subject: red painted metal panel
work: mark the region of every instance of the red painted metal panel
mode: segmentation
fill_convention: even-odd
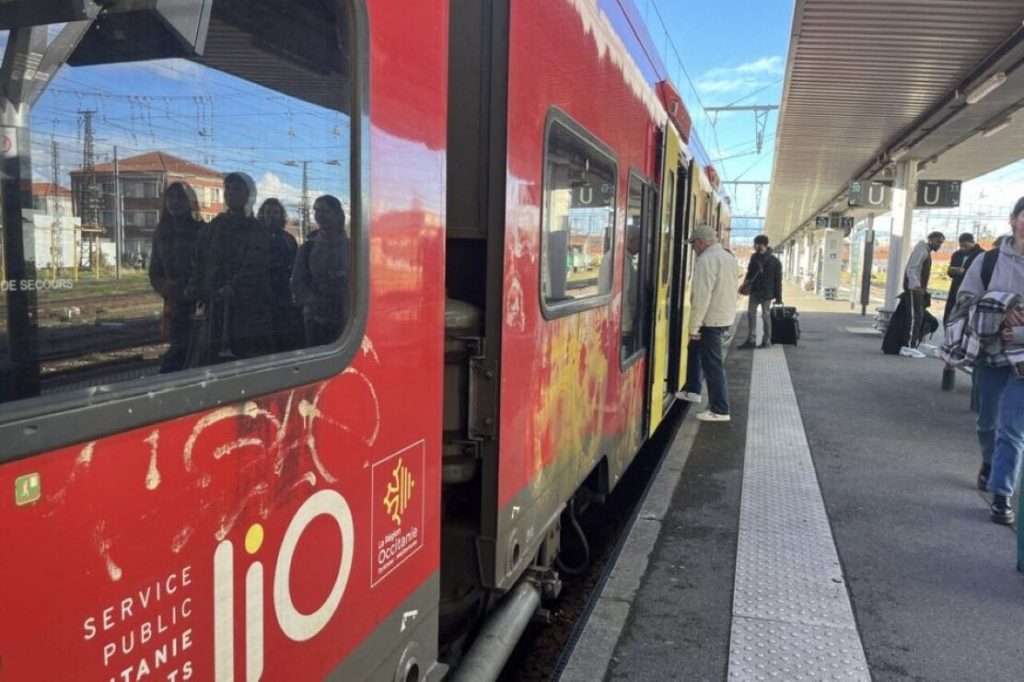
[[[362,350],[348,369],[334,379],[24,459],[0,467],[0,604],[0,678],[7,680],[197,680],[226,679],[317,679],[328,673],[439,567],[440,442],[444,296],[443,189],[447,60],[447,3],[372,3],[370,8],[372,108],[369,161],[371,174],[370,313]],[[40,484],[40,500],[16,507],[16,480]]]
[[[586,466],[600,451],[602,436],[623,437],[634,447],[639,441],[645,361],[639,361],[622,374],[619,368],[620,301],[624,245],[622,240],[628,173],[632,167],[648,177],[655,177],[655,130],[665,118],[660,103],[618,36],[609,17],[593,3],[564,0],[523,0],[512,5],[509,89],[508,203],[506,218],[505,297],[502,355],[503,371],[499,507],[504,507],[529,484],[544,486],[544,474],[560,459]],[[550,106],[557,106],[615,151],[618,166],[617,219],[613,297],[609,304],[576,314],[547,321],[541,316],[539,282],[543,155],[545,122]]]

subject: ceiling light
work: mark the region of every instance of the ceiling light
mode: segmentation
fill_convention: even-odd
[[[991,123],[986,127],[981,130],[984,137],[990,137],[1010,126],[1013,120],[1011,116],[1007,116],[992,123]]]
[[[889,156],[892,161],[897,162],[901,161],[909,155],[911,148],[908,144],[901,147],[890,152]]]
[[[966,100],[967,104],[974,104],[976,103],[1005,83],[1007,79],[1005,72],[1000,72],[995,73],[966,95]]]

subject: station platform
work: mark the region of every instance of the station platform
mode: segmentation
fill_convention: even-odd
[[[941,361],[882,355],[880,335],[870,328],[873,309],[863,318],[845,302],[824,301],[787,284],[784,298],[802,312],[800,345],[738,351],[747,331],[742,315],[726,361],[732,412],[731,423],[701,423],[688,414],[678,432],[560,678],[563,682],[602,680],[1023,680],[1024,576],[1016,571],[1016,530],[988,521],[988,496],[974,487],[979,464],[968,378],[961,375],[953,391],[941,391]]]

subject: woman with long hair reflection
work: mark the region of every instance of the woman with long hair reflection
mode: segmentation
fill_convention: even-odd
[[[256,197],[255,184],[248,175],[235,171],[224,178],[224,195],[227,211],[216,216],[203,233],[196,250],[193,268],[186,293],[196,301],[196,326],[190,343],[187,366],[192,367],[263,355],[273,351],[269,302],[269,244],[265,227],[253,216],[252,210]]]
[[[276,198],[265,199],[256,215],[267,231],[269,239],[269,278],[275,351],[280,352],[302,348],[305,342],[301,307],[295,301],[290,288],[290,280],[298,249],[298,243],[294,236],[286,231],[287,214],[281,202]]]
[[[182,181],[170,184],[164,191],[160,216],[153,240],[148,271],[150,283],[163,300],[163,311],[161,324],[161,337],[170,344],[161,361],[160,373],[178,371],[185,366],[189,341],[192,301],[185,296],[185,289],[191,273],[192,261],[196,247],[205,224],[199,217],[199,206],[196,194],[190,186]]]
[[[308,346],[315,346],[331,343],[339,337],[348,317],[348,290],[350,278],[350,241],[345,231],[346,215],[339,200],[331,195],[322,195],[314,203],[314,217],[319,229],[300,247],[291,279],[291,288],[296,300],[302,304]]]

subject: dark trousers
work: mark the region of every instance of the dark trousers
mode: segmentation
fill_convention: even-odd
[[[912,348],[917,348],[920,342],[925,310],[924,303],[925,297],[923,292],[919,293],[908,290],[905,293],[908,306],[909,321],[908,330],[908,343],[906,344]]]
[[[747,341],[751,343],[756,343],[756,328],[757,310],[760,305],[763,325],[763,343],[770,345],[771,341],[771,330],[772,326],[770,310],[773,298],[761,298],[757,293],[751,293],[748,302],[747,323],[748,321],[748,332]]]
[[[170,321],[168,335],[169,346],[161,360],[160,373],[166,373],[180,371],[185,367],[191,330],[190,306],[176,306]]]
[[[700,340],[689,342],[688,349],[687,377],[685,391],[699,394],[706,379],[709,397],[709,410],[715,413],[726,415],[730,413],[723,357],[723,337],[729,327],[700,327]]]

